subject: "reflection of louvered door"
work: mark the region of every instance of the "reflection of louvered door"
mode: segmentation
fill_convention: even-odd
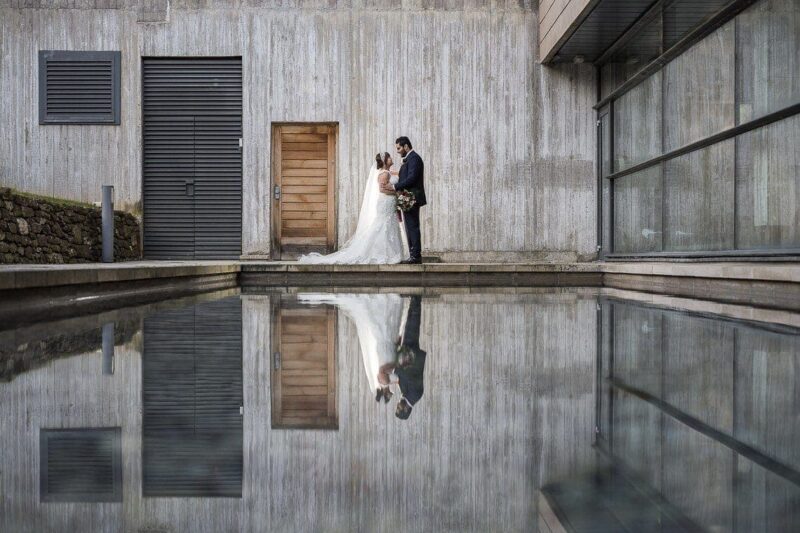
[[[335,310],[328,308],[282,308],[276,306],[273,310],[273,366],[271,386],[272,390],[272,427],[277,428],[336,429],[338,425],[336,405]]]
[[[143,436],[143,496],[212,496],[241,497],[243,462],[243,424],[240,409],[243,404],[242,355],[242,323],[241,300],[236,296],[181,308],[161,311],[144,319],[144,350],[142,367],[143,413],[142,428]]]
[[[300,254],[314,251],[324,253],[332,251],[335,245],[335,165],[336,125],[274,125],[273,130],[273,214],[272,218],[273,234],[273,257],[277,259],[294,259]]]

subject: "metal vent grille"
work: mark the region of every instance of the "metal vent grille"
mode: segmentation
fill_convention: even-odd
[[[243,469],[243,424],[240,409],[243,404],[242,359],[242,315],[240,298],[236,297],[158,313],[145,319],[144,331],[143,382],[143,494],[148,497],[162,496],[241,497]]]
[[[119,124],[120,92],[120,52],[39,51],[39,102],[40,124]]]
[[[120,436],[120,428],[102,429],[42,429],[40,433],[40,496],[42,502],[81,502],[122,501],[122,482]]]

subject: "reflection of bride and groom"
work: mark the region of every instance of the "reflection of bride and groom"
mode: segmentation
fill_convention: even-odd
[[[426,352],[421,349],[419,343],[421,312],[421,297],[416,295],[406,299],[397,294],[302,294],[298,296],[299,302],[334,305],[352,320],[356,327],[367,377],[371,392],[375,394],[377,401],[389,402],[393,395],[392,388],[397,386],[401,396],[396,407],[395,415],[402,420],[409,418],[413,407],[422,397],[424,390],[424,372]]]

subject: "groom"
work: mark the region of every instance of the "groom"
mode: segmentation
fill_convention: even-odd
[[[414,150],[408,137],[402,136],[396,139],[396,148],[398,153],[402,158],[402,165],[399,172],[399,180],[395,185],[389,184],[381,187],[381,191],[387,193],[403,190],[411,192],[416,200],[415,205],[410,210],[403,213],[406,233],[409,245],[410,257],[400,263],[407,264],[418,264],[422,263],[421,254],[421,244],[419,214],[420,208],[426,204],[426,199],[424,185],[424,164],[422,159]]]

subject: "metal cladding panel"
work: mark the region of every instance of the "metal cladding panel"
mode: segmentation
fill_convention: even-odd
[[[143,495],[148,496],[204,496],[241,497],[243,462],[243,426],[240,408],[243,404],[242,357],[242,316],[240,298],[235,297],[159,313],[145,319],[143,369]]]
[[[242,213],[242,158],[239,140],[242,136],[242,70],[240,58],[205,58],[201,59],[149,58],[143,61],[144,139],[144,240],[145,256],[149,258],[237,258],[241,255]]]

